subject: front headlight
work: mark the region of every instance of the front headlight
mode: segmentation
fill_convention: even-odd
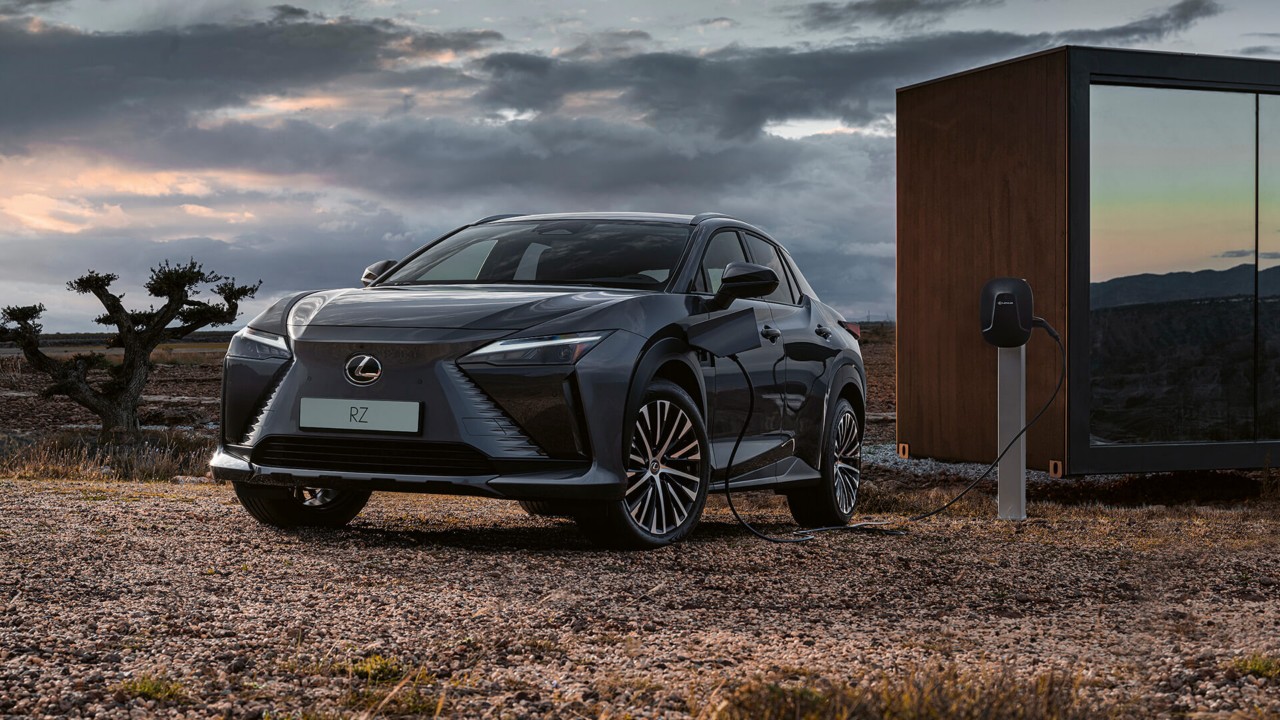
[[[292,356],[284,337],[246,327],[234,335],[229,345],[227,355],[236,357],[252,359],[288,359]]]
[[[492,343],[473,352],[463,358],[463,362],[480,362],[502,365],[565,365],[574,364],[611,333],[609,331],[565,334],[525,338],[506,339]]]

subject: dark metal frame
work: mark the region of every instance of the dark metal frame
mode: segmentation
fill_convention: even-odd
[[[1076,474],[1269,467],[1280,458],[1280,440],[1237,442],[1162,443],[1098,446],[1089,444],[1091,392],[1090,341],[1090,149],[1089,102],[1091,85],[1099,84],[1280,94],[1280,62],[1239,58],[1071,47],[1068,51],[1068,307],[1069,352],[1067,473]]]

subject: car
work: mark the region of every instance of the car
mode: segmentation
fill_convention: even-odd
[[[859,490],[867,386],[857,327],[820,301],[787,251],[763,230],[723,214],[573,213],[490,217],[461,227],[398,261],[377,262],[364,272],[361,287],[292,294],[276,302],[234,335],[225,358],[220,442],[211,464],[215,478],[232,482],[241,505],[257,520],[277,527],[342,527],[356,516],[375,490],[457,494],[517,500],[532,514],[570,517],[595,541],[613,547],[654,548],[680,541],[698,524],[709,492],[766,489],[785,495],[795,521],[806,527],[845,525],[853,513]],[[718,354],[691,341],[691,328],[730,315],[748,324],[741,351]]]

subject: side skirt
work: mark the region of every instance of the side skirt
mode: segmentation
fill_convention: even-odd
[[[736,477],[732,481],[733,490],[760,489],[779,489],[812,485],[821,481],[821,473],[803,460],[796,457],[788,457],[767,466]],[[709,487],[709,492],[723,493],[725,489],[725,481],[715,481]]]

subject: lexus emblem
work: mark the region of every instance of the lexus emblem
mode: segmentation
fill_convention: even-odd
[[[382,373],[382,367],[379,360],[371,355],[361,354],[352,356],[345,365],[345,373],[348,380],[355,385],[369,385],[377,381]]]

